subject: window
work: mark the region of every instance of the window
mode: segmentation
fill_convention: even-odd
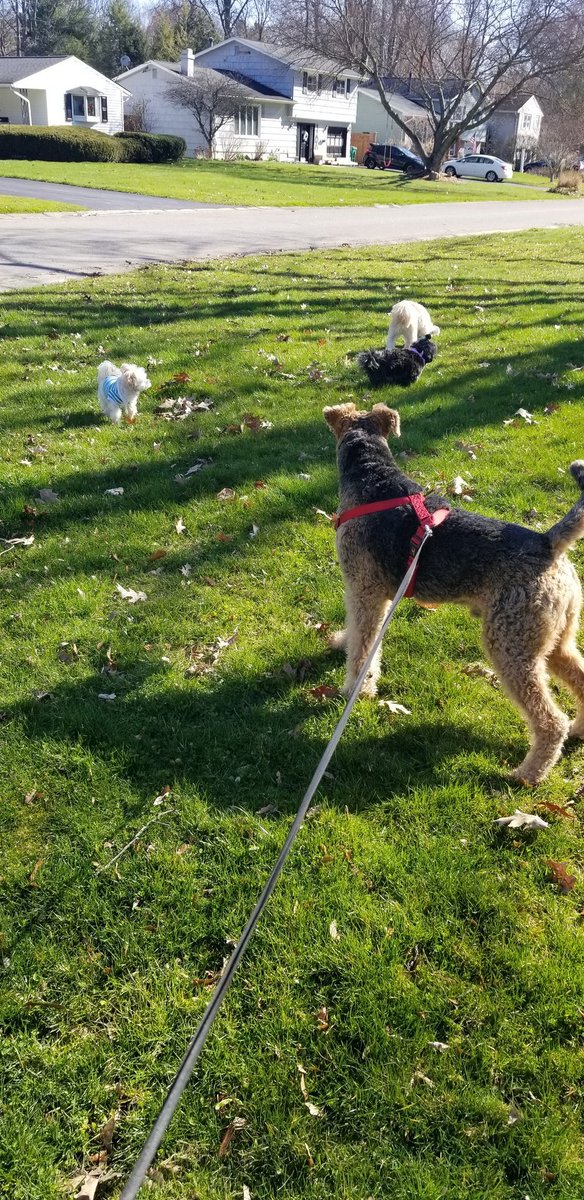
[[[73,112],[72,109],[72,97],[70,93],[65,93],[65,117],[67,121],[72,121]]]
[[[96,98],[93,96],[87,96],[87,113],[88,117],[96,117]]]
[[[339,79],[334,79],[333,84],[332,91],[334,96],[345,96],[348,89],[347,86],[349,84],[349,80]]]
[[[234,122],[234,127],[235,133],[241,136],[259,136],[259,106],[249,105],[239,108],[235,115]]]
[[[327,138],[327,158],[340,158],[345,157],[346,151],[346,145],[347,129],[344,127],[328,127]]]
[[[309,73],[305,71],[303,74],[303,88],[302,86],[303,93],[317,93],[319,78],[316,74]]]
[[[523,122],[522,120],[523,128],[527,130],[531,128],[532,118],[532,113],[524,113],[523,116]]]
[[[73,117],[85,117],[85,96],[73,94],[72,96],[73,110]]]
[[[152,77],[154,79],[158,78],[158,74],[157,67],[156,69],[155,67],[151,69]]]
[[[108,104],[107,97],[102,96],[100,99],[101,101],[101,122],[108,122]]]

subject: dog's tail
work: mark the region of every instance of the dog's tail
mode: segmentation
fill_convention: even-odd
[[[576,541],[584,536],[584,460],[576,460],[570,466],[570,472],[580,489],[582,494],[579,500],[565,516],[548,531],[547,536],[550,540],[554,559],[558,557],[573,545]]]
[[[440,327],[437,327],[439,326],[433,324],[430,329],[429,333],[432,334],[436,335],[436,336],[440,334]]]
[[[116,376],[120,374],[119,370],[110,360],[104,360],[98,367],[98,384],[104,379],[111,376]]]

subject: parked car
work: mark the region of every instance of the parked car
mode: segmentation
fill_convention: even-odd
[[[549,165],[543,160],[536,160],[529,163],[525,164],[523,169],[525,174],[526,173],[549,174]]]
[[[417,175],[425,168],[421,159],[410,150],[396,145],[371,143],[363,157],[363,165],[370,169],[378,168],[383,170],[387,169],[401,171],[408,175]]]
[[[471,154],[458,159],[451,160],[442,168],[447,176],[485,180],[489,182],[501,182],[512,179],[513,169],[511,164],[491,155],[479,154]]]

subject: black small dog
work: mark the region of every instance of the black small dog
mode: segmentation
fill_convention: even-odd
[[[363,351],[356,356],[356,361],[365,370],[372,386],[379,386],[393,384],[405,387],[416,381],[427,363],[431,362],[436,354],[436,344],[431,340],[430,335],[426,335],[407,348],[400,348]]]

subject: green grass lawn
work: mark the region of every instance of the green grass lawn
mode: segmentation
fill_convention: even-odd
[[[324,167],[266,162],[231,162],[188,160],[176,165],[156,166],[134,164],[25,162],[15,160],[2,162],[1,173],[5,176],[41,180],[227,205],[304,206],[321,206],[428,203],[432,202],[525,199],[524,195],[512,188],[496,187],[479,182],[410,180],[394,172],[379,172],[356,168]]]
[[[0,300],[2,399],[2,538],[33,536],[31,545],[0,545],[2,704],[0,912],[3,1107],[0,1131],[0,1194],[12,1200],[63,1200],[92,1165],[114,1173],[98,1194],[117,1197],[221,969],[283,842],[288,825],[341,710],[339,698],[320,702],[311,689],[342,683],[342,661],[328,650],[322,633],[343,620],[342,590],[330,521],[337,490],[333,440],[321,417],[323,404],[365,396],[364,381],[347,352],[383,342],[390,305],[408,295],[424,301],[442,330],[437,358],[411,390],[377,394],[400,408],[403,436],[395,448],[416,480],[446,488],[462,474],[474,509],[546,529],[576,500],[567,464],[583,454],[584,246],[571,229],[405,246],[164,267],[6,295]],[[404,600],[386,641],[380,694],[410,710],[394,717],[374,701],[360,700],[318,798],[163,1145],[152,1194],[164,1200],[240,1200],[246,1186],[253,1200],[572,1200],[584,1194],[583,1091],[583,746],[572,746],[546,783],[527,793],[508,784],[507,770],[525,754],[526,732],[514,709],[483,673],[478,622],[454,606],[430,612]],[[148,363],[153,381],[135,426],[117,429],[101,420],[95,397],[96,364],[106,356]],[[550,827],[536,834],[497,832],[492,821],[517,807],[545,816]],[[179,422],[154,415],[156,404],[181,395],[214,406]],[[547,859],[565,863],[577,884],[565,895],[551,882]],[[99,872],[130,838],[154,818],[133,849]],[[245,1122],[221,1157],[222,1138],[236,1116]],[[505,425],[520,406],[536,419]],[[116,585],[147,596],[131,605]]]
[[[78,206],[56,202],[32,199],[26,197],[10,196],[0,195],[0,215],[31,212],[35,213],[44,212],[69,211],[79,211],[81,206]]]
[[[524,184],[527,186],[540,189],[543,188],[549,188],[551,181],[549,176],[541,175],[528,172],[513,171],[513,182]]]

